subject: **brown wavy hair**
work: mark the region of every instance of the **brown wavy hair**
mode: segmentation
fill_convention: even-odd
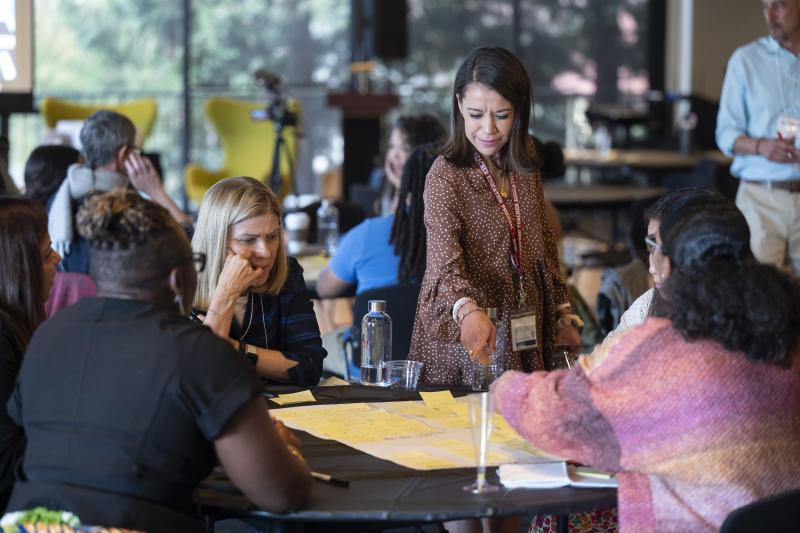
[[[44,269],[40,245],[48,235],[46,213],[42,205],[30,199],[14,197],[0,197],[0,310],[9,316],[8,326],[19,350],[24,351],[34,331],[45,318],[44,303],[48,295],[44,294]]]
[[[474,149],[467,136],[459,106],[469,85],[473,83],[478,83],[492,89],[512,104],[514,111],[514,118],[508,142],[500,149],[501,163],[521,173],[529,173],[537,169],[539,164],[534,151],[529,145],[528,131],[531,119],[530,113],[533,103],[533,94],[531,82],[523,65],[515,55],[506,49],[498,47],[481,47],[472,51],[458,69],[453,88],[451,115],[451,135],[441,152],[449,162],[459,167],[471,167],[474,163],[472,158]]]

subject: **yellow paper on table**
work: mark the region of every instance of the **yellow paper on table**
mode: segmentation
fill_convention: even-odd
[[[330,376],[326,378],[319,383],[319,386],[325,386],[323,387],[334,386],[347,386],[351,385],[350,382],[344,380],[335,376]]]
[[[399,453],[392,454],[389,459],[408,468],[421,469],[436,469],[457,468],[463,465],[441,457],[438,457],[428,453],[419,451],[407,451]]]
[[[454,398],[449,390],[433,392],[421,392],[419,393],[427,407],[431,409],[442,409],[451,410],[457,405]]]
[[[317,401],[309,389],[295,393],[283,394],[270,400],[280,405],[289,405],[298,403],[315,402]]]

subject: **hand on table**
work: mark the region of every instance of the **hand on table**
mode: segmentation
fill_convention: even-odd
[[[495,350],[496,342],[496,329],[487,316],[482,310],[477,310],[465,315],[461,324],[461,331],[460,340],[465,347],[471,359],[479,362],[484,365],[492,364],[490,356]]]

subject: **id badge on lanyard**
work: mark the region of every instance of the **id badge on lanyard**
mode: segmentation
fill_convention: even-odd
[[[517,352],[534,348],[538,345],[535,310],[531,307],[518,308],[520,309],[511,314],[511,343],[512,351]]]
[[[488,168],[480,155],[475,152],[474,157],[497,203],[507,222],[510,233],[512,250],[510,260],[518,291],[517,298],[518,309],[511,314],[511,347],[514,352],[535,348],[538,344],[536,325],[536,317],[534,309],[527,305],[527,297],[524,287],[524,277],[521,263],[522,235],[522,220],[515,178],[513,172],[510,178],[511,191],[514,208],[515,219],[512,219],[511,215],[499,192]]]

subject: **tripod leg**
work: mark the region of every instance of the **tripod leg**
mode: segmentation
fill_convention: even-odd
[[[281,196],[281,186],[280,163],[280,154],[281,146],[283,142],[282,130],[276,127],[276,131],[275,132],[276,136],[274,148],[272,166],[270,174],[269,184],[275,194],[279,197]]]

